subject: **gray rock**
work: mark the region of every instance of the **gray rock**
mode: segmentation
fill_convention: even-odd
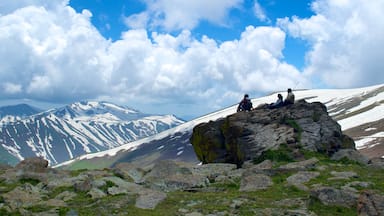
[[[268,176],[263,174],[256,174],[252,173],[250,174],[246,174],[242,177],[240,185],[240,191],[255,191],[265,189],[273,185],[272,179]]]
[[[293,148],[300,145],[304,149],[321,152],[331,155],[340,149],[350,148],[354,149],[355,145],[352,139],[342,134],[340,125],[328,115],[325,105],[318,102],[310,103],[301,100],[290,106],[287,106],[276,109],[257,108],[249,112],[239,112],[218,120],[200,124],[194,127],[191,142],[195,150],[198,159],[205,163],[233,163],[240,167],[245,161],[256,159],[266,150],[278,148],[281,143],[286,143]]]
[[[320,200],[324,205],[332,205],[350,207],[356,206],[357,202],[358,195],[348,190],[341,190],[330,187],[319,187],[321,188],[316,188],[311,190],[310,197],[313,198]]]
[[[365,156],[361,154],[361,153],[354,149],[341,149],[332,155],[331,159],[334,160],[338,161],[344,158],[346,158],[352,161],[355,161],[362,164],[366,164],[370,163],[370,159]]]
[[[110,196],[111,195],[127,194],[128,193],[127,189],[119,187],[111,186],[113,187],[109,187],[107,190],[107,192]]]
[[[130,182],[128,182],[120,178],[115,176],[110,176],[112,177],[103,177],[102,180],[106,181],[110,181],[116,185],[117,186],[113,189],[112,189],[115,194],[115,191],[118,195],[119,191],[123,191],[126,193],[131,192],[129,193],[138,194],[143,188],[143,187],[134,183]]]
[[[33,158],[28,158],[24,160],[17,164],[15,168],[19,170],[23,170],[31,172],[37,172],[41,173],[47,171],[48,165],[48,161],[43,158],[39,157],[31,157]]]
[[[159,191],[151,190],[147,189],[142,191],[141,191],[138,198],[137,197],[135,205],[137,208],[146,209],[153,209],[161,202],[165,199],[166,199],[167,195],[166,193]]]
[[[143,182],[143,178],[145,174],[145,170],[144,170],[137,165],[129,163],[120,163],[115,166],[113,171],[114,171],[115,174],[127,180],[131,179],[136,183],[141,183]]]
[[[374,193],[376,192],[370,191],[363,191],[360,195],[358,199],[357,211],[359,216],[379,216],[384,215],[384,196]]]
[[[9,206],[12,210],[15,210],[21,208],[25,208],[33,206],[39,204],[45,196],[43,192],[38,188],[28,183],[24,184],[24,185],[17,187],[11,191],[2,195],[5,204]]]
[[[61,193],[56,196],[55,199],[63,200],[65,202],[72,200],[73,198],[77,196],[77,194],[73,192],[67,191],[65,191]]]
[[[321,174],[319,172],[301,171],[287,178],[288,185],[292,185],[295,186],[300,189],[306,191],[308,191],[308,187],[305,186],[304,183],[308,182],[312,179],[317,177]]]
[[[92,188],[87,194],[91,196],[92,199],[97,199],[102,198],[108,195],[106,194],[101,190],[97,188]]]
[[[320,161],[316,158],[312,158],[307,160],[302,161],[289,163],[281,166],[280,165],[279,169],[284,170],[307,170],[315,167],[315,165]]]
[[[335,177],[328,178],[328,180],[347,180],[351,178],[356,178],[358,177],[357,173],[351,171],[347,172],[342,172],[333,171],[332,170],[331,175]]]
[[[204,187],[209,183],[207,178],[205,175],[201,175],[197,173],[199,169],[198,167],[194,175],[192,171],[191,172],[192,166],[189,164],[172,161],[161,161],[156,164],[148,174],[144,176],[144,182],[152,188],[162,190],[167,192],[171,191],[187,189],[195,187]],[[206,168],[199,168],[204,169]]]

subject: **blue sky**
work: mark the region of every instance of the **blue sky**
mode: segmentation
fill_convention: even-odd
[[[25,102],[45,106],[57,106],[81,100],[102,100],[129,106],[147,113],[172,114],[189,119],[238,103],[244,93],[257,97],[288,88],[351,88],[384,83],[383,58],[384,52],[384,0],[339,0],[196,0],[192,1],[170,0],[20,0],[0,2],[0,86],[1,90],[0,105],[19,102]]]

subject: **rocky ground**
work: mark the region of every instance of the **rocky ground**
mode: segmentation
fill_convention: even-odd
[[[333,159],[321,154],[302,150],[305,157],[296,162],[288,150],[283,148],[268,151],[261,157],[262,161],[246,161],[241,169],[232,164],[218,163],[214,164],[196,165],[171,161],[163,161],[151,167],[140,167],[125,163],[119,164],[114,169],[68,171],[48,168],[45,160],[37,158],[28,159],[13,167],[4,166],[0,168],[0,215],[186,215],[191,216],[208,215],[212,216],[231,215],[384,215],[384,182],[383,161],[378,160],[373,163],[352,150],[341,151],[335,154]]]

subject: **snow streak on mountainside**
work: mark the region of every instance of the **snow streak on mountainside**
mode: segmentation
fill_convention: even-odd
[[[21,160],[26,157],[41,156],[49,160],[51,165],[65,161],[84,154],[110,149],[145,137],[150,136],[178,125],[184,122],[171,115],[159,116],[152,116],[127,108],[104,102],[79,102],[58,109],[54,109],[15,121],[5,122],[0,128],[0,144],[9,152]]]
[[[353,89],[307,90],[294,90],[296,100],[304,99],[310,102],[320,101],[326,105],[329,113],[341,126],[343,131],[352,137],[356,141],[357,149],[364,150],[374,148],[381,145],[382,150],[377,156],[384,156],[383,142],[384,138],[384,85],[379,85],[363,88]],[[147,138],[136,141],[110,150],[82,156],[74,160],[63,163],[63,165],[67,165],[77,161],[88,160],[103,160],[103,158],[108,158],[108,163],[112,164],[125,161],[133,162],[137,161],[150,163],[160,159],[172,159],[184,161],[197,161],[192,154],[194,154],[189,140],[193,127],[200,123],[225,117],[236,112],[237,104],[227,108],[190,121],[176,127]],[[252,100],[254,107],[267,103],[271,103],[277,100],[277,93]],[[285,92],[280,92],[285,98]]]

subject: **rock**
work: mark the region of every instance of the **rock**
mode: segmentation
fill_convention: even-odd
[[[73,192],[65,191],[61,193],[56,196],[55,199],[63,200],[65,202],[72,200],[73,198],[77,196],[77,194]]]
[[[206,178],[211,182],[221,181],[225,181],[230,179],[233,178],[242,176],[240,175],[232,175],[236,169],[236,165],[232,164],[224,163],[216,163],[214,164],[205,164],[198,166],[193,167],[191,168],[193,175],[203,177],[201,178]]]
[[[368,164],[370,163],[370,159],[363,155],[361,153],[354,149],[341,149],[338,151],[333,155],[332,155],[331,159],[334,160],[338,161],[344,158],[348,159],[352,161],[355,161],[362,164]]]
[[[247,172],[243,174],[240,185],[240,191],[255,191],[265,189],[273,185],[272,179],[268,176],[263,174],[256,174],[251,172]]]
[[[289,185],[291,185],[296,186],[296,187],[305,191],[306,191],[309,189],[304,185],[303,184],[309,181],[314,178],[318,177],[320,174],[319,172],[301,171],[287,178],[287,181]]]
[[[116,165],[113,170],[115,174],[115,175],[120,176],[125,179],[128,180],[132,179],[135,183],[141,183],[143,182],[143,178],[145,174],[145,170],[144,170],[136,165],[129,163],[120,163]]]
[[[322,152],[331,155],[341,149],[347,148],[354,149],[355,147],[353,140],[342,134],[340,125],[329,116],[325,106],[319,102],[309,103],[302,100],[290,106],[286,106],[278,109],[272,109],[258,108],[249,112],[240,112],[215,121],[200,124],[194,127],[191,141],[198,159],[205,163],[233,163],[240,167],[245,161],[252,160],[259,157],[263,152],[269,149],[276,149],[283,143],[287,144],[293,148],[298,145],[307,150]]]
[[[377,216],[384,215],[384,196],[376,194],[375,192],[367,190],[368,191],[363,191],[360,195],[358,199],[357,210],[359,216]]]
[[[50,200],[40,202],[39,205],[45,206],[58,207],[66,207],[67,205],[63,200],[55,199],[48,199]]]
[[[209,183],[206,176],[197,174],[193,174],[191,170],[191,166],[183,163],[172,161],[161,161],[156,164],[148,174],[144,176],[144,182],[152,188],[162,190],[167,192],[171,191],[187,189],[195,187],[201,187],[205,186]]]
[[[113,193],[118,193],[119,189],[121,191],[124,191],[124,193],[128,193],[129,192],[135,194],[139,194],[139,192],[144,188],[141,186],[131,182],[128,182],[118,177],[114,176],[109,176],[111,177],[103,177],[102,180],[107,182],[108,181],[112,182],[115,186],[115,187],[110,191],[108,187],[108,191],[112,192]]]
[[[316,158],[312,158],[307,160],[302,161],[289,163],[281,166],[278,168],[281,170],[307,170],[315,167],[315,165],[320,161]]]
[[[48,167],[48,161],[40,157],[34,157],[32,158],[28,158],[24,160],[17,164],[15,168],[19,170],[23,170],[25,171],[41,173],[46,171]]]
[[[139,196],[136,200],[135,206],[138,208],[145,209],[153,209],[161,202],[165,199],[166,199],[167,195],[166,193],[160,191],[150,190],[147,189],[140,192]]]
[[[115,186],[111,186],[113,187],[109,187],[107,190],[107,193],[110,195],[116,195],[123,194],[127,194],[128,192],[126,188],[117,187]]]
[[[338,206],[351,207],[356,206],[357,202],[358,195],[348,190],[341,190],[330,187],[319,187],[321,188],[316,188],[311,190],[310,196],[313,200],[313,198],[317,199],[322,203],[325,205],[334,205]]]
[[[75,182],[73,186],[75,191],[78,192],[89,192],[87,191],[91,190],[92,186],[91,181],[89,178],[84,179],[86,180],[80,181]]]
[[[349,171],[351,172],[340,172],[332,171],[331,174],[331,175],[335,176],[327,179],[329,180],[347,180],[351,178],[358,178],[358,177],[357,173],[353,172]]]
[[[97,199],[102,198],[108,195],[106,194],[101,190],[97,188],[92,188],[87,194],[91,196],[92,199]]]
[[[40,188],[34,186],[28,183],[24,184],[24,185],[17,187],[11,191],[2,195],[5,204],[9,206],[13,210],[30,207],[36,205],[45,197],[43,192],[42,192]]]

